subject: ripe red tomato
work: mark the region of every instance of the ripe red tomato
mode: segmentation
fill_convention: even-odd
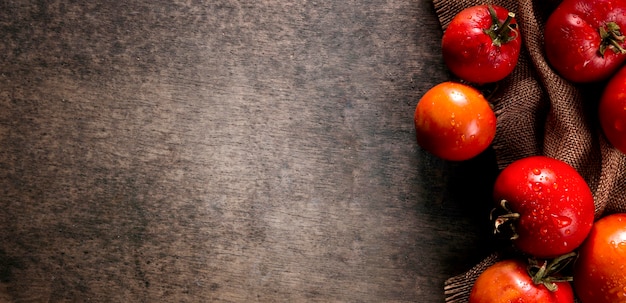
[[[579,299],[584,303],[626,303],[626,213],[607,215],[597,221],[594,225],[588,237],[580,248],[578,258],[574,265],[574,288]]]
[[[511,259],[500,261],[489,267],[483,272],[479,276],[475,282],[469,296],[469,303],[497,303],[504,302],[527,303],[574,303],[574,298],[573,291],[569,282],[556,282],[556,291],[549,290],[544,284],[534,282],[527,269],[527,264],[519,260]]]
[[[546,23],[544,31],[544,44],[547,60],[562,77],[573,82],[581,83],[602,81],[610,77],[626,60],[625,42],[621,31],[626,29],[626,1],[622,0],[564,0],[549,17]]]
[[[460,161],[469,159],[479,154],[488,148],[495,136],[496,126],[496,117],[488,102],[479,91],[472,87],[464,84],[453,82],[443,82],[433,87],[422,96],[418,103],[414,114],[417,142],[425,150],[445,160]]]
[[[517,63],[522,42],[514,15],[504,8],[496,5],[479,5],[464,9],[453,18],[443,34],[442,41],[442,54],[445,63],[452,73],[466,81],[478,84],[492,83],[503,79],[513,71]]]
[[[573,251],[582,243],[592,227],[595,209],[592,193],[586,182],[573,167],[562,161],[544,156],[532,156],[515,161],[502,170],[495,180],[493,196],[499,208],[504,200],[506,208],[510,213],[499,216],[496,220],[496,231],[502,230],[503,226],[510,226],[516,234],[512,237],[513,244],[521,251],[539,258],[553,258]]]
[[[618,150],[626,154],[626,68],[623,68],[613,76],[606,85],[599,104],[599,118],[602,129],[608,141]]]

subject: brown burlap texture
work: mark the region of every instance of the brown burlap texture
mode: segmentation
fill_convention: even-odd
[[[495,0],[491,1],[469,0],[432,0],[443,31],[447,26],[453,17],[464,8],[480,4],[492,4],[502,6],[516,13],[523,41],[522,52],[517,66],[513,73],[499,84],[498,89],[491,99],[497,116],[497,133],[493,144],[499,168],[503,168],[516,159],[532,155],[544,155],[563,160],[578,170],[588,183],[594,195],[596,206],[596,218],[614,212],[626,212],[626,156],[611,147],[602,135],[596,116],[597,101],[602,91],[603,83],[588,85],[573,85],[556,74],[547,63],[543,51],[543,27],[547,18],[560,1],[550,0]],[[446,302],[466,302],[473,283],[479,274],[487,267],[501,258],[499,253],[495,253],[463,274],[448,279],[444,286]]]

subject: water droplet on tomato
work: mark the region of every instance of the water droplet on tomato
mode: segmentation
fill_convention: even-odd
[[[548,232],[548,228],[546,227],[544,227],[540,229],[540,233],[543,235],[546,235]]]
[[[558,189],[558,185],[555,181],[555,184],[554,182],[552,186],[553,188],[553,189],[557,190]]]
[[[532,173],[535,175],[539,175],[541,174],[541,170],[537,168],[533,168],[535,169],[532,169]]]
[[[542,190],[542,184],[540,182],[536,182],[532,184],[532,191],[533,189],[536,193],[537,192]]]
[[[552,219],[555,224],[558,228],[563,228],[569,226],[572,222],[571,218],[565,216],[561,216],[553,214],[551,215]]]

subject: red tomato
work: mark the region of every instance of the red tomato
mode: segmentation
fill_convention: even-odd
[[[607,215],[595,223],[588,237],[580,248],[578,258],[574,265],[574,288],[579,299],[584,303],[626,303],[626,213]]]
[[[626,154],[626,68],[623,68],[610,79],[605,88],[599,104],[599,118],[602,129],[608,141],[621,152]]]
[[[546,23],[544,33],[544,44],[547,60],[562,77],[575,83],[595,82],[607,79],[621,66],[626,59],[624,48],[626,44],[620,29],[626,29],[626,0],[564,0],[549,17]]]
[[[488,102],[479,91],[470,86],[453,82],[444,82],[435,86],[425,93],[418,103],[414,114],[417,142],[425,150],[445,160],[459,161],[466,160],[478,155],[489,147],[495,135],[496,127],[496,117]]]
[[[562,161],[544,156],[532,156],[515,161],[501,171],[497,177],[494,186],[494,198],[499,208],[504,200],[507,210],[511,213],[499,216],[496,220],[496,232],[508,224],[514,230],[515,234],[512,238],[513,244],[521,251],[539,258],[553,258],[573,251],[582,243],[592,227],[595,209],[592,193],[586,182],[574,168]]]
[[[504,78],[512,72],[518,61],[522,41],[513,13],[502,7],[494,5],[479,5],[464,9],[454,17],[444,32],[442,39],[442,52],[444,61],[450,71],[465,81],[480,84],[495,82]]]
[[[497,262],[482,272],[475,282],[469,296],[469,303],[500,303],[504,302],[527,303],[574,303],[574,297],[572,288],[569,282],[556,282],[556,291],[550,291],[546,286],[541,283],[535,283],[529,274],[525,263],[519,260],[510,259]]]

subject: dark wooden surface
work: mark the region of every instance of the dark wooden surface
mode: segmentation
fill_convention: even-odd
[[[24,0],[0,2],[0,189],[0,301],[25,302],[443,302],[443,280],[465,270],[490,252],[485,208],[494,165],[490,153],[465,163],[447,163],[421,151],[415,142],[412,115],[419,97],[430,87],[449,78],[439,55],[440,30],[431,1],[385,0],[351,1],[320,0],[204,1],[183,0],[71,1]]]

